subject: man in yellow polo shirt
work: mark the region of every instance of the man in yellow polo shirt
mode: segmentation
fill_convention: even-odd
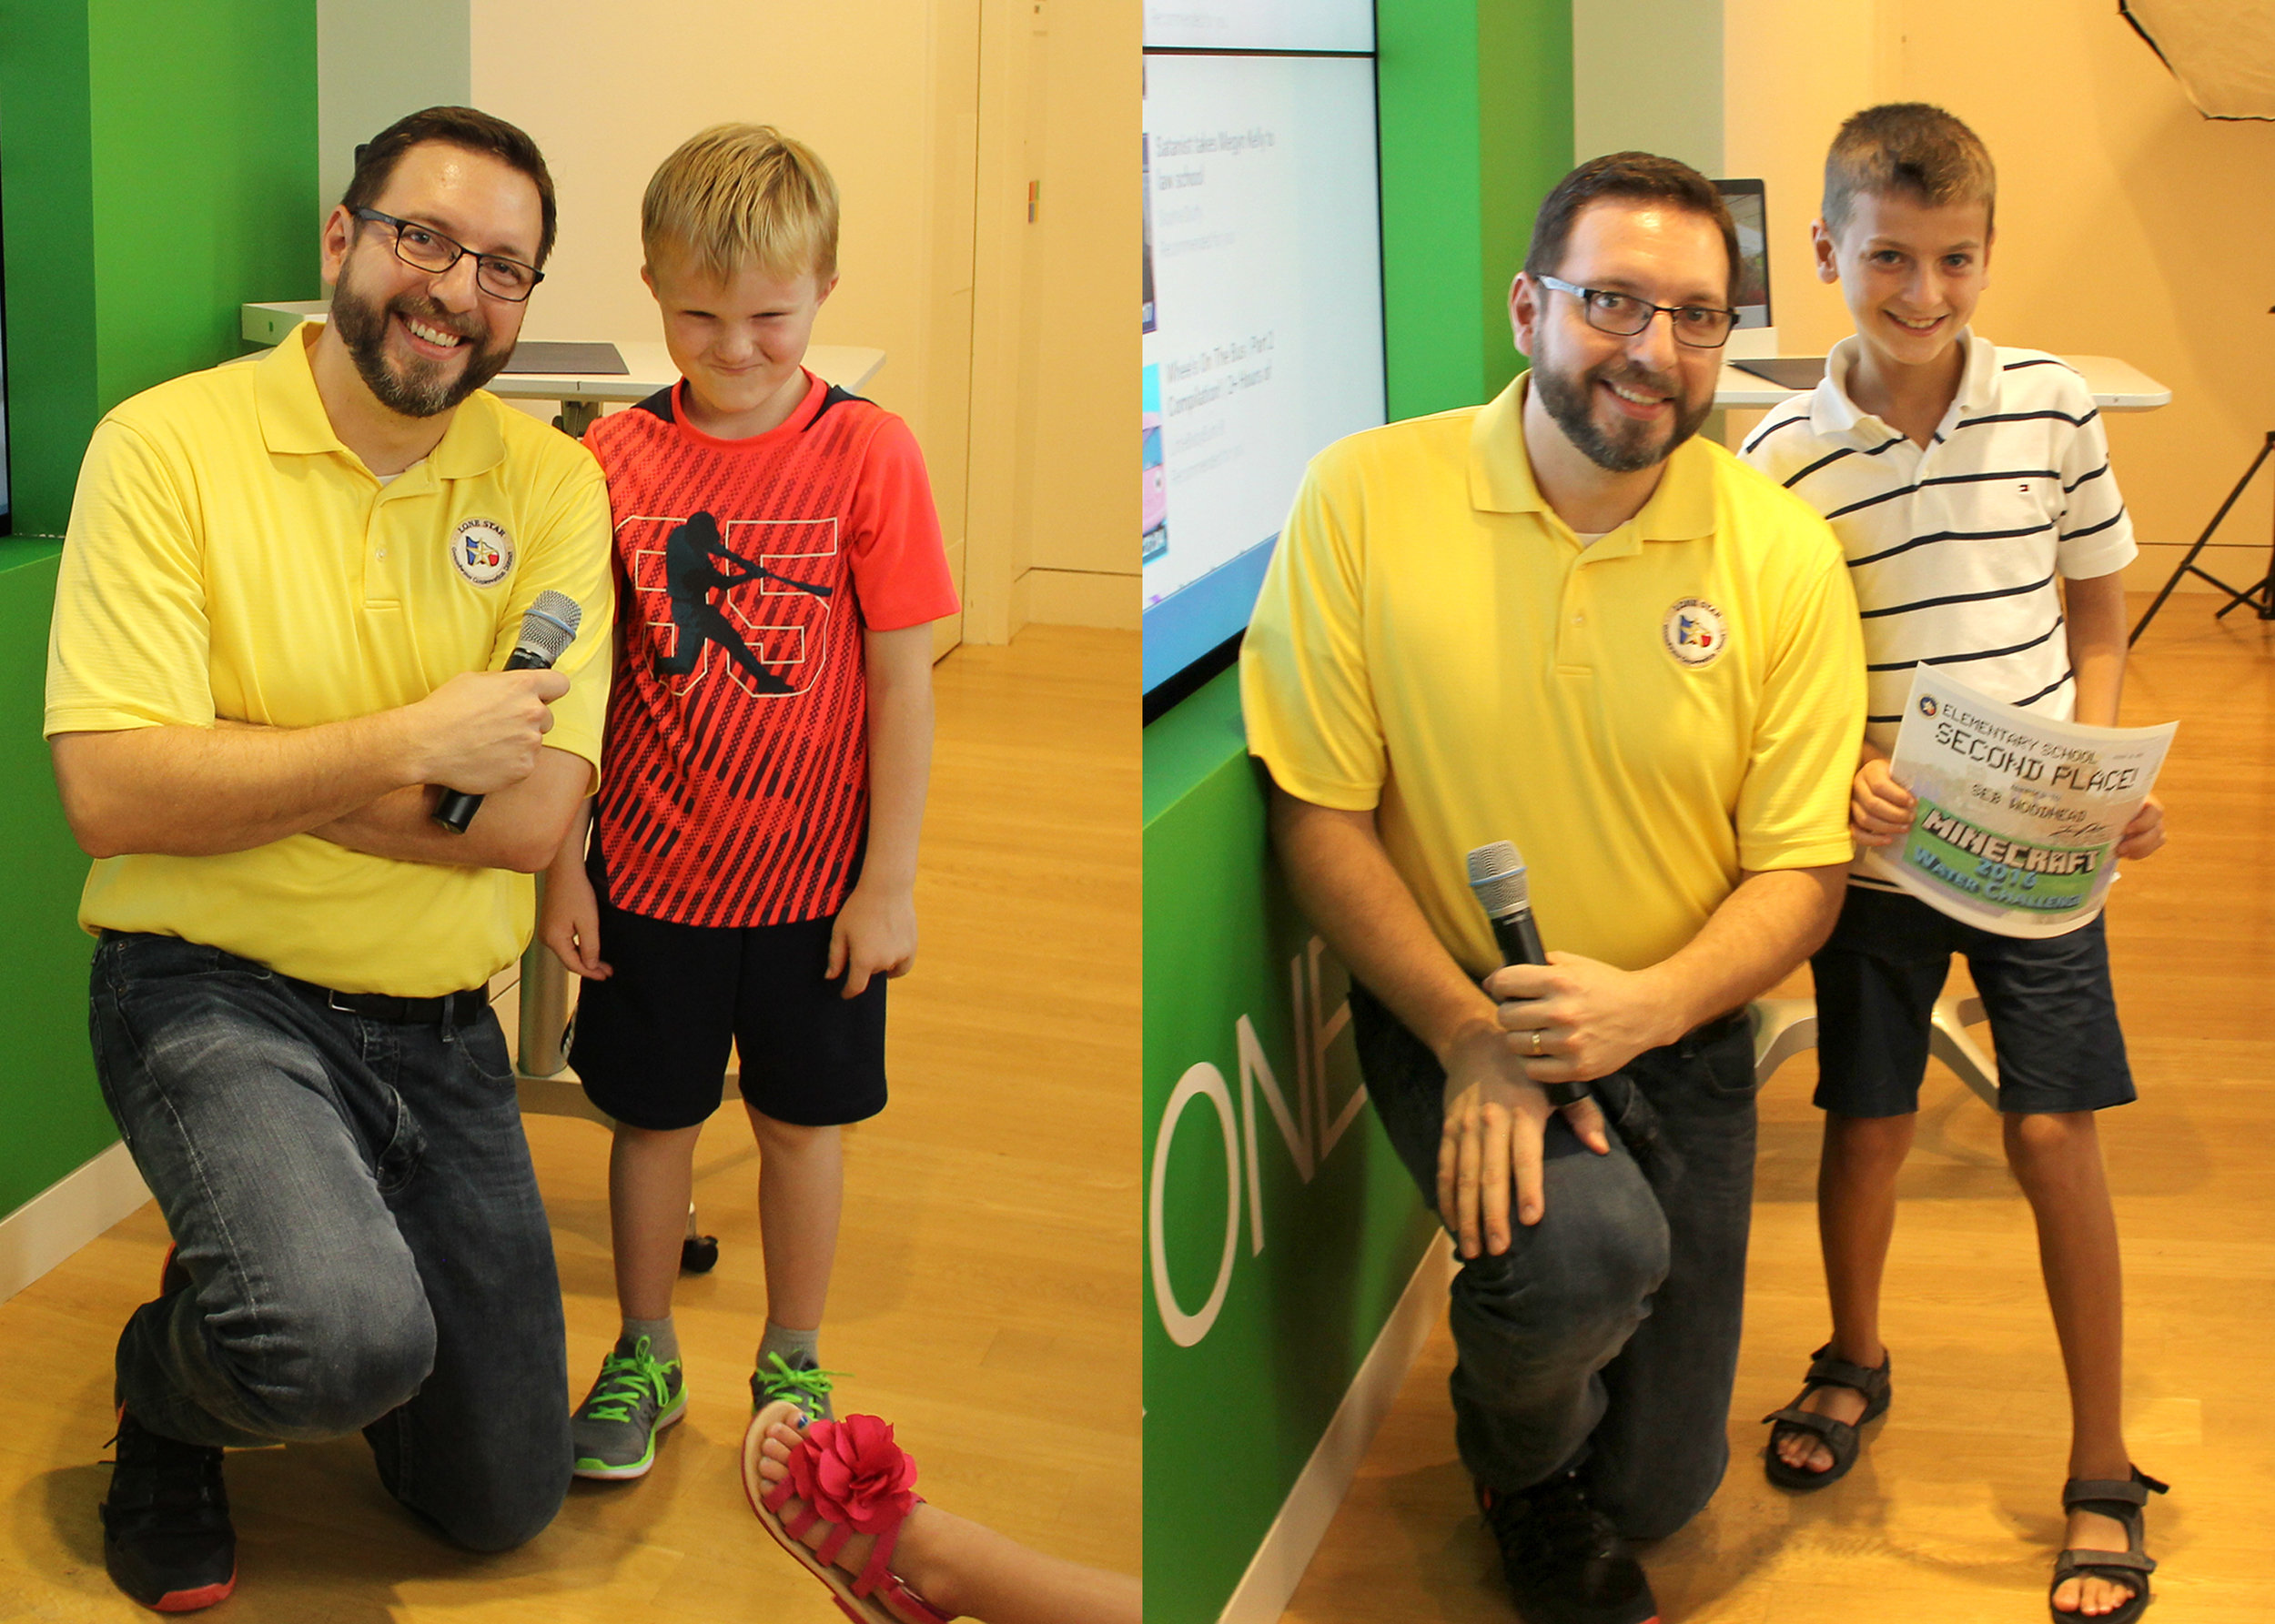
[[[57,592],[46,722],[67,818],[94,862],[80,917],[96,933],[91,1028],[105,1095],[177,1241],[157,1297],[130,1317],[116,1352],[117,1461],[103,1514],[107,1570],[134,1600],[171,1612],[218,1602],[235,1585],[235,1542],[221,1478],[221,1448],[366,1432],[386,1488],[449,1536],[480,1550],[517,1546],[551,1520],[571,1477],[563,1320],[550,1235],[518,1117],[512,1068],[484,985],[530,936],[533,885],[595,776],[608,671],[608,510],[598,468],[575,442],[477,390],[508,358],[554,233],[554,195],[541,154],[520,129],[463,107],[409,116],[369,143],[321,241],[332,311],[261,358],[176,379],[121,404],[98,425],[84,463]],[[581,605],[582,630],[551,671],[501,671],[531,600],[550,590]],[[463,834],[432,819],[441,785],[487,797]]]
[[[1863,717],[1863,661],[1843,559],[1827,529],[1805,506],[1694,434],[1709,412],[1736,277],[1734,229],[1713,184],[1672,160],[1624,153],[1575,169],[1543,203],[1510,308],[1531,372],[1490,404],[1356,434],[1314,459],[1276,551],[1241,655],[1249,745],[1271,772],[1273,836],[1298,900],[1351,971],[1353,1023],[1367,1087],[1394,1145],[1457,1238],[1463,1262],[1451,1292],[1457,1441],[1528,1624],[1642,1624],[1656,1615],[1646,1578],[1619,1541],[1668,1535],[1703,1507],[1721,1478],[1738,1338],[1754,1149],[1753,1063],[1744,1004],[1795,967],[1830,929],[1848,855],[1846,788]],[[1466,883],[1465,854],[1497,840],[1518,845],[1551,964],[1505,968]]]

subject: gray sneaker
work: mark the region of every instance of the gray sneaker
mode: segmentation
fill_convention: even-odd
[[[846,1373],[823,1370],[803,1357],[795,1366],[785,1361],[781,1354],[769,1354],[751,1377],[753,1416],[769,1403],[780,1401],[794,1404],[809,1419],[834,1419],[831,1397],[834,1378]]]
[[[571,1417],[575,1476],[586,1478],[617,1480],[642,1478],[653,1466],[657,1434],[683,1417],[687,1404],[681,1360],[662,1364],[652,1356],[650,1338],[642,1336],[629,1351],[620,1346],[604,1358],[598,1380]]]

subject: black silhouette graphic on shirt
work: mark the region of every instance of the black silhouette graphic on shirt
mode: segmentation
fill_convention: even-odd
[[[831,596],[831,588],[784,577],[733,552],[724,544],[713,515],[699,511],[670,530],[664,549],[665,579],[675,634],[673,653],[654,658],[652,671],[657,676],[683,676],[694,671],[705,641],[714,643],[749,675],[762,693],[789,694],[796,691],[785,679],[765,667],[709,594],[756,580],[771,580],[820,599]]]

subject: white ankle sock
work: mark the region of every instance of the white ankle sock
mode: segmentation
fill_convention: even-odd
[[[648,1320],[627,1317],[623,1319],[617,1349],[620,1353],[629,1354],[642,1336],[649,1338],[651,1356],[662,1364],[668,1365],[682,1358],[673,1319],[668,1315],[659,1319]]]

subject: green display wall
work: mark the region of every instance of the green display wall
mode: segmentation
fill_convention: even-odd
[[[1260,784],[1243,748],[1236,672],[1228,672],[1147,730],[1145,778],[1144,1032],[1147,1260],[1144,1341],[1148,1619],[1162,1624],[1199,1624],[1218,1618],[1411,1274],[1435,1226],[1367,1105],[1348,1034],[1347,980],[1294,909],[1268,855]]]
[[[238,306],[249,299],[309,298],[318,293],[316,5],[313,0],[0,0],[0,208],[5,227],[8,369],[15,530],[60,533],[82,450],[101,411],[141,388],[239,353]]]
[[[1387,401],[1393,420],[1491,398],[1523,366],[1511,338],[1507,295],[1530,237],[1537,203],[1572,165],[1572,11],[1569,0],[1377,0]]]
[[[238,306],[249,299],[310,298],[318,289],[316,9],[314,0],[0,0],[0,213],[4,213],[12,489],[16,532],[61,533],[86,441],[104,409],[141,388],[239,353]],[[0,1009],[0,1215],[14,1210],[116,1138],[95,1088],[86,1040],[86,973],[92,943],[74,923],[86,862],[65,829],[40,732],[46,644],[58,549],[51,540],[0,543],[0,862],[12,879],[0,912],[12,962]]]
[[[1346,978],[1292,906],[1267,848],[1262,781],[1245,753],[1235,673],[1227,672],[1148,728],[1145,745],[1144,1064],[1146,1585],[1148,1624],[1209,1624],[1222,1613],[1437,1229],[1364,1100],[1347,1026]],[[1394,419],[1480,401],[1517,371],[1504,307],[1538,200],[1572,163],[1570,5],[1521,0],[1378,0],[1388,403]]]
[[[0,870],[11,877],[0,893],[0,934],[11,946],[6,994],[0,1001],[0,1215],[10,1211],[111,1144],[117,1136],[95,1085],[86,1035],[86,978],[93,941],[76,927],[75,914],[87,863],[64,824],[40,732],[46,641],[60,549],[53,541],[0,540]]]

